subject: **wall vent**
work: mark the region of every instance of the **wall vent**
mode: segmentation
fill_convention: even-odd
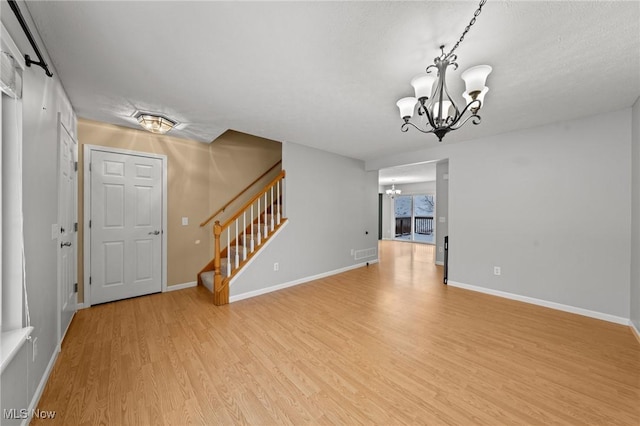
[[[355,253],[355,260],[363,259],[367,258],[374,257],[377,255],[377,248],[372,248],[360,250],[356,250]]]

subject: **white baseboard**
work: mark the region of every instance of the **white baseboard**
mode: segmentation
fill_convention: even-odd
[[[229,298],[229,302],[231,303],[269,293],[302,284],[311,281],[323,278],[345,272],[372,264],[378,263],[379,259],[376,258],[368,261],[342,268],[307,277],[269,287],[236,295]]]
[[[58,344],[54,350],[51,358],[38,386],[30,403],[28,413],[28,417],[22,421],[21,426],[27,426],[31,422],[33,413],[37,407],[45,387],[57,358],[60,351],[60,344]]]
[[[630,325],[630,320],[626,318],[572,306],[530,297],[482,287],[461,283],[449,280],[448,285],[452,287],[456,287],[514,300],[541,306],[585,316],[602,320],[627,326]]]
[[[77,303],[76,306],[76,310],[86,309],[85,308],[85,307],[84,303]]]
[[[165,291],[166,292],[180,290],[197,286],[197,281],[194,281],[190,282],[179,284],[168,286],[167,287]]]
[[[640,332],[633,322],[634,321],[629,321],[632,332],[635,336],[639,343],[640,343]]]
[[[444,262],[440,261],[435,261],[435,264],[440,266],[444,266]]]

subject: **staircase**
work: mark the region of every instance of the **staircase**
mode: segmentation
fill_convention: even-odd
[[[283,216],[282,200],[285,171],[283,170],[274,179],[242,206],[239,210],[223,223],[216,221],[213,226],[214,244],[214,257],[200,272],[198,276],[198,283],[205,286],[213,292],[215,305],[223,305],[229,303],[229,284],[232,278],[237,275],[253,256],[257,254],[264,245],[283,224],[287,220]],[[214,218],[214,214],[200,226],[205,225]]]

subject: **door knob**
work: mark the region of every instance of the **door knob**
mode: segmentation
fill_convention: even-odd
[[[64,242],[60,244],[61,248],[67,246],[65,247],[69,247],[73,244],[70,242]]]
[[[156,230],[152,232],[147,233],[150,235],[159,235],[160,233],[160,231]]]

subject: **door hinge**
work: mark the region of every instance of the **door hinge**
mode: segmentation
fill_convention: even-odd
[[[92,278],[90,275],[89,282],[90,286],[92,283]]]
[[[74,162],[74,171],[77,171],[78,169],[78,162],[76,162],[78,161]]]
[[[89,163],[89,170],[91,173],[92,169],[92,163]]]
[[[76,283],[74,283],[74,293],[77,293],[78,291],[78,284]]]
[[[74,224],[74,232],[78,232],[78,224],[76,221]]]
[[[91,228],[92,222],[93,221],[89,220],[89,228]]]

